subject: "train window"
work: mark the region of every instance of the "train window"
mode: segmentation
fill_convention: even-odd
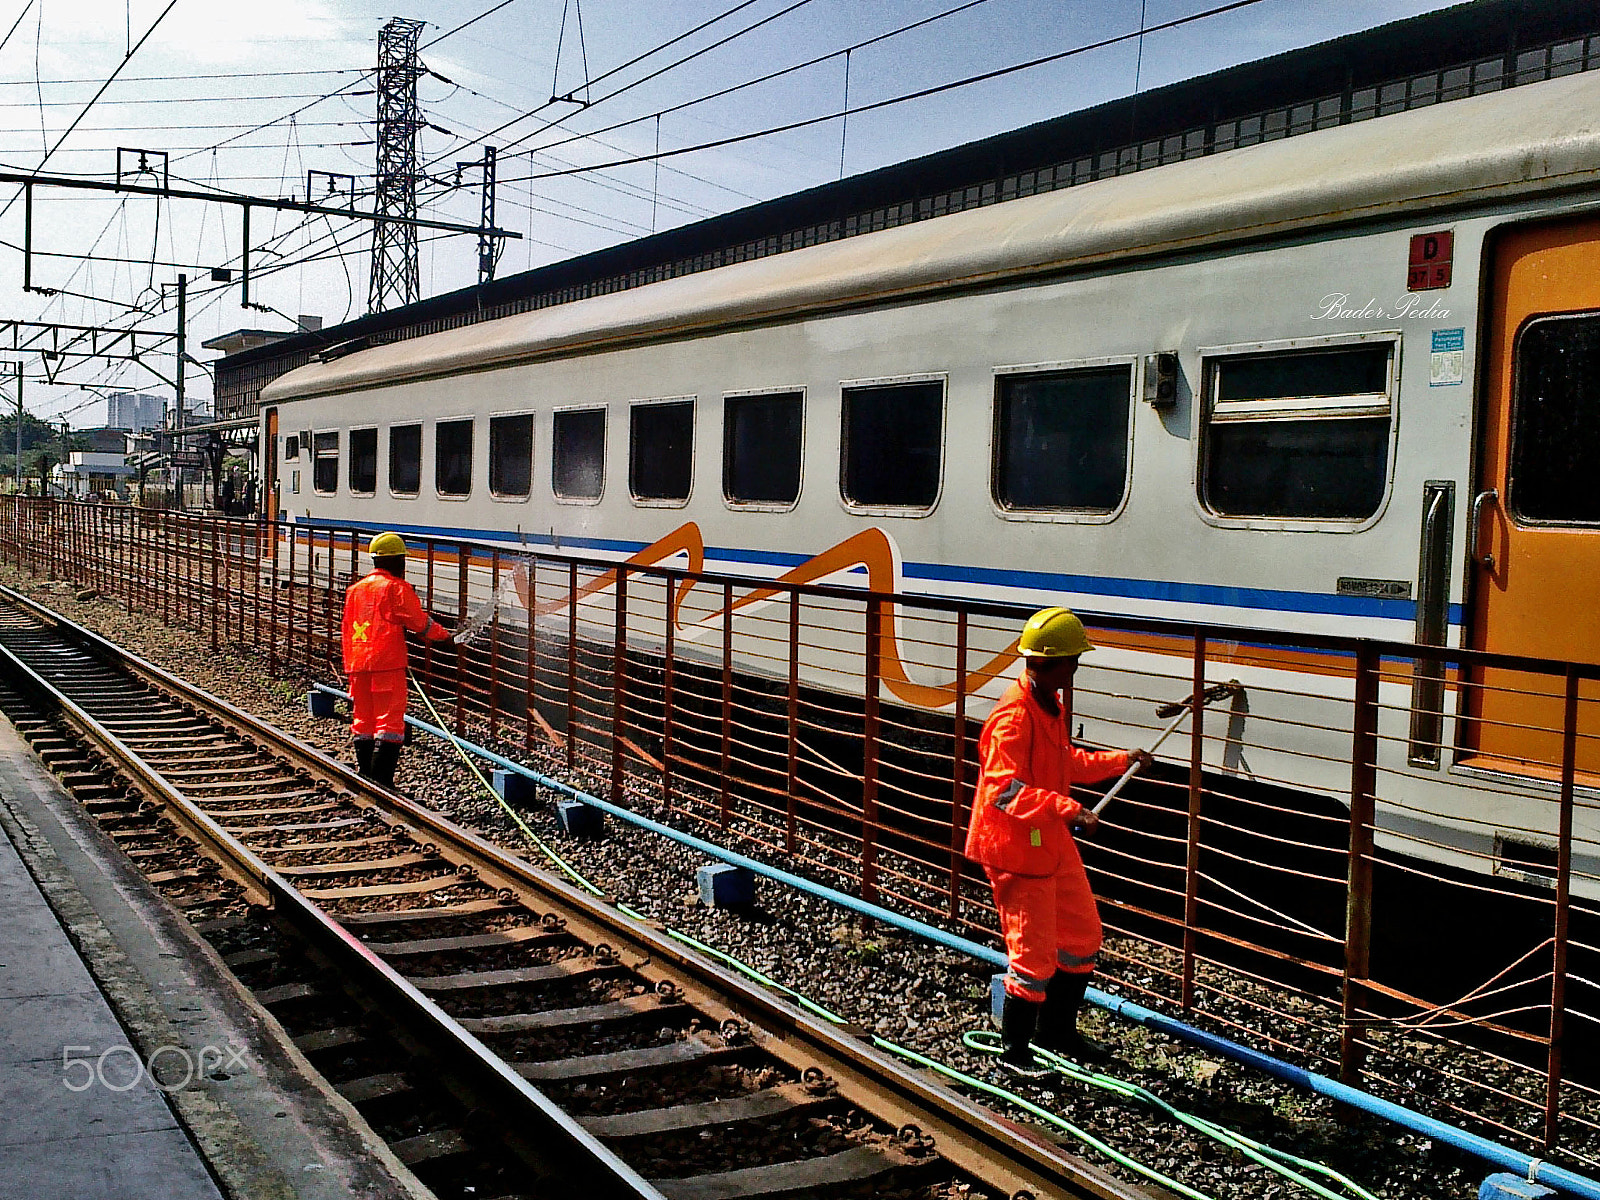
[[[340,434],[336,431],[314,433],[313,443],[313,487],[318,493],[331,494],[337,491]]]
[[[1209,361],[1207,425],[1203,435],[1202,499],[1218,515],[1311,520],[1362,520],[1375,515],[1382,503],[1387,483],[1390,436],[1393,343],[1384,341],[1320,349],[1221,357]]]
[[[531,493],[533,434],[533,417],[529,415],[496,416],[490,419],[489,482],[491,493],[498,497],[525,498]]]
[[[637,501],[687,502],[691,490],[695,405],[692,399],[633,404],[630,409],[629,491]]]
[[[418,423],[391,427],[389,453],[389,487],[392,492],[403,495],[416,495],[420,489],[422,428]]]
[[[299,456],[299,435],[285,435],[283,456],[285,460],[296,460]]]
[[[442,496],[464,497],[470,494],[472,479],[473,420],[468,419],[437,422],[435,451],[436,491]]]
[[[577,410],[563,410],[553,413],[552,458],[552,484],[555,495],[563,499],[598,500],[603,493],[606,411],[602,407]]]
[[[1600,313],[1538,318],[1522,328],[1517,339],[1507,508],[1514,516],[1527,523],[1600,525],[1600,493],[1593,482],[1600,473]]]
[[[1024,511],[1072,511],[1109,513],[1121,505],[1127,478],[1132,372],[1130,365],[1044,373],[1001,375],[997,386],[992,484],[994,501],[1005,509]]]
[[[841,494],[848,503],[865,507],[931,509],[937,499],[940,487],[944,390],[943,380],[843,387]]]
[[[723,429],[723,493],[731,504],[792,506],[800,496],[804,394],[797,391],[724,397]]]
[[[372,494],[375,490],[377,471],[377,430],[373,428],[352,430],[350,434],[349,488],[352,493]]]

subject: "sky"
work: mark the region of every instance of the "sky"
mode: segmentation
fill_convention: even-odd
[[[304,199],[310,171],[352,177],[356,208],[372,207],[377,31],[395,15],[421,20],[423,216],[475,225],[481,200],[475,163],[490,143],[498,154],[497,223],[524,236],[506,243],[497,271],[503,276],[1151,88],[1445,6],[1436,0],[1267,0],[1138,38],[1138,31],[1206,11],[1218,0],[666,0],[438,0],[406,9],[354,0],[5,0],[0,18],[0,170],[115,179],[119,149],[165,152],[172,186]],[[35,188],[32,281],[55,295],[22,290],[23,207],[18,190],[0,186],[0,319],[173,330],[176,276],[189,276],[189,353],[205,363],[201,341],[238,328],[290,329],[300,313],[334,324],[367,312],[371,223],[258,211],[252,216],[252,300],[264,308],[242,309],[237,278],[242,240],[239,209],[214,203]],[[81,428],[103,423],[107,389],[171,394],[171,346],[139,364],[24,357],[27,411]],[[476,281],[476,238],[422,231],[419,265],[422,297]],[[840,120],[838,112],[1111,38],[1125,39],[1053,63]],[[805,127],[650,161],[605,165],[802,121]],[[189,365],[188,395],[211,395],[205,368]],[[234,284],[211,283],[212,267],[234,267]],[[711,99],[705,97],[776,72],[778,77]]]

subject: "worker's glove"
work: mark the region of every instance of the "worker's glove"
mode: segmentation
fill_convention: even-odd
[[[1128,751],[1129,767],[1136,767],[1138,771],[1145,771],[1151,766],[1154,760],[1150,752],[1143,749],[1137,749]]]
[[[450,630],[441,623],[435,619],[430,626],[428,630],[428,636],[429,640],[440,641],[450,639],[452,635]]]
[[[1073,818],[1071,825],[1072,830],[1075,835],[1085,835],[1092,832],[1099,822],[1099,815],[1086,808]]]

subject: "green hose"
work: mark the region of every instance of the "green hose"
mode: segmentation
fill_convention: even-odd
[[[1066,1078],[1153,1107],[1186,1126],[1247,1157],[1326,1200],[1349,1200],[1349,1196],[1330,1189],[1300,1172],[1307,1171],[1335,1182],[1358,1200],[1379,1200],[1376,1196],[1332,1168],[1264,1144],[1178,1108],[1142,1086],[1086,1069],[1050,1051],[1034,1046],[1035,1060]],[[874,1034],[870,1041],[876,1047],[971,1088],[1005,1101],[1068,1134],[1120,1165],[1192,1200],[1216,1200],[1210,1196],[1122,1153],[1065,1118],[1012,1091],[966,1073]],[[471,771],[525,837],[573,882],[597,897],[605,893],[562,858],[497,792],[442,720],[426,691],[413,675],[412,681],[434,720]],[[792,999],[800,1008],[833,1024],[849,1024],[842,1016],[730,954],[668,927],[666,935]],[[989,1030],[971,1030],[962,1035],[963,1046],[978,1053],[1000,1054],[999,1035]],[[652,921],[652,917],[620,902],[616,909],[634,920]]]

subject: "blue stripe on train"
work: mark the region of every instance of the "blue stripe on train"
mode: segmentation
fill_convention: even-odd
[[[1414,621],[1415,602],[1407,599],[1356,597],[1294,591],[1081,575],[930,563],[904,562],[901,569],[906,578],[1120,598],[1229,607],[1276,612],[1292,612]],[[502,530],[485,530],[362,521],[361,528],[394,530],[424,536],[507,542],[575,550],[634,554],[650,543],[612,539],[560,536],[542,533],[510,534]],[[706,558],[742,564],[791,568],[805,563],[810,555],[707,545]],[[1449,610],[1449,623],[1459,625],[1463,618],[1463,606],[1452,603]]]

